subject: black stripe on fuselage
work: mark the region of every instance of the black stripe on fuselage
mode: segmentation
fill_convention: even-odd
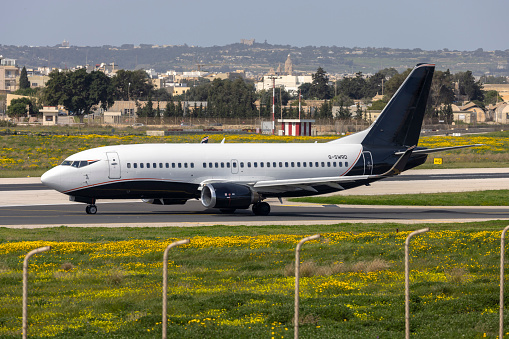
[[[87,187],[69,192],[65,193],[74,196],[88,197],[98,199],[191,199],[200,197],[200,193],[198,190],[199,185],[188,183],[148,180],[128,180],[124,181],[117,181],[100,185]]]

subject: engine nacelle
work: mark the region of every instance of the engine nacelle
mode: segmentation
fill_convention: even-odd
[[[142,200],[144,203],[160,205],[182,205],[186,203],[188,201],[185,199],[142,199]]]
[[[244,185],[229,183],[215,183],[204,185],[201,192],[201,201],[203,205],[208,208],[240,209],[244,209],[249,208],[250,205],[261,200],[260,195],[249,187]]]

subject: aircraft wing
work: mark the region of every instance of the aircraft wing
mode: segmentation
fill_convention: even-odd
[[[321,177],[290,179],[259,181],[250,185],[256,190],[260,192],[269,192],[273,193],[291,190],[306,190],[312,192],[318,192],[313,186],[326,185],[340,190],[345,189],[340,185],[343,183],[362,181],[372,179],[379,179],[394,176],[400,174],[403,170],[415,147],[414,145],[406,150],[390,170],[382,174],[374,175],[339,176],[335,177]]]

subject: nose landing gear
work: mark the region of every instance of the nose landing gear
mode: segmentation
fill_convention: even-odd
[[[96,214],[97,212],[97,206],[93,204],[86,206],[86,213],[89,214]]]

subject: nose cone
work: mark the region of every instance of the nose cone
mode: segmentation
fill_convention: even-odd
[[[50,188],[54,189],[58,191],[61,191],[62,176],[61,175],[60,170],[57,166],[44,173],[41,177],[41,182],[46,186]]]

